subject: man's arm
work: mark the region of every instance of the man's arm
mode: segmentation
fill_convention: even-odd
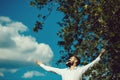
[[[99,55],[95,60],[88,64],[83,67],[82,72],[82,73],[86,72],[89,68],[93,67],[94,65],[100,61],[100,59],[105,51],[105,49],[102,49]]]
[[[48,66],[44,65],[42,62],[37,60],[36,63],[37,64],[42,68],[47,71],[53,72],[60,75],[62,74],[62,69],[60,69]]]
[[[101,49],[101,51],[98,57],[100,57],[101,58],[103,54],[104,54],[106,50],[105,49]]]

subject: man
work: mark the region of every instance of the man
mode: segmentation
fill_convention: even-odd
[[[38,61],[35,62],[41,67],[47,71],[53,72],[62,76],[62,80],[82,80],[82,75],[90,68],[95,64],[99,62],[102,55],[105,51],[105,49],[102,49],[99,55],[95,60],[90,63],[86,65],[81,67],[79,66],[78,66],[80,62],[79,61],[78,57],[74,56],[71,56],[66,63],[66,64],[68,67],[69,68],[61,69],[52,67],[44,65],[42,62]]]

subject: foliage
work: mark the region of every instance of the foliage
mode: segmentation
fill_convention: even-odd
[[[120,64],[119,66],[120,60],[120,36],[119,31],[120,33],[120,0],[35,0],[31,1],[31,6],[35,6],[40,9],[48,5],[48,4],[52,4],[56,3],[59,5],[56,10],[64,13],[64,16],[60,23],[59,21],[58,24],[60,25],[61,29],[57,34],[61,39],[62,40],[58,42],[58,46],[59,45],[63,47],[63,50],[60,51],[61,55],[61,59],[57,62],[64,62],[67,58],[68,55],[73,54],[78,56],[82,59],[81,64],[83,65],[90,62],[96,58],[96,57],[99,53],[101,48],[106,48],[107,50],[107,54],[105,55],[104,56],[101,62],[101,64],[99,64],[94,67],[90,70],[93,70],[91,76],[90,80],[118,80],[120,77]],[[51,11],[52,9],[51,5],[50,7],[48,6],[48,7]],[[86,73],[87,76],[90,72],[90,71]]]

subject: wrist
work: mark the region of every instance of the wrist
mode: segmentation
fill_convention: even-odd
[[[99,55],[100,59],[103,53],[100,53]]]

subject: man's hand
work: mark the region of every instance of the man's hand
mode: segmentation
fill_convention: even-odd
[[[101,49],[101,51],[99,55],[100,58],[106,50],[105,49]]]
[[[40,61],[36,60],[36,64],[41,65],[43,63]]]

